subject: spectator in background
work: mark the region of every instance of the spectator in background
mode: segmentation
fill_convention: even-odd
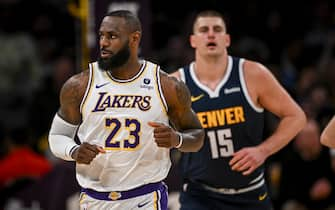
[[[40,89],[34,94],[30,108],[30,125],[33,131],[33,136],[38,150],[42,152],[49,151],[48,147],[47,138],[48,131],[53,117],[59,106],[59,96],[60,90],[65,81],[71,76],[75,73],[74,70],[75,68],[73,60],[70,56],[65,54],[56,58],[54,62],[51,67],[51,72],[47,76],[43,82]],[[44,113],[37,117],[36,118],[36,113]],[[54,159],[53,156],[50,155],[49,158]]]
[[[0,109],[1,121],[8,127],[22,126],[28,118],[28,108],[33,93],[39,85],[42,73],[39,59],[37,56],[36,47],[32,38],[29,34],[22,30],[22,24],[18,24],[19,19],[16,17],[21,11],[19,1],[0,1],[0,41],[1,45],[0,58],[0,99],[1,97]]]
[[[0,161],[0,194],[2,204],[8,198],[14,193],[28,184],[33,182],[45,175],[51,171],[52,167],[51,163],[42,155],[34,151],[30,146],[30,136],[29,129],[25,127],[18,128],[9,130],[5,136],[5,141],[7,144],[7,153]]]
[[[280,163],[281,165],[281,171],[278,204],[279,204],[278,209],[285,210],[324,210],[334,206],[335,202],[335,187],[334,178],[335,174],[331,167],[331,157],[328,148],[324,147],[320,144],[320,129],[317,121],[310,119],[304,129],[298,134],[296,138],[284,152]]]

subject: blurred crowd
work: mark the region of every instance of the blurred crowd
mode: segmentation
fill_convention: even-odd
[[[285,149],[274,156],[268,162],[268,178],[276,210],[323,210],[335,208],[335,152],[321,146],[319,139],[321,131],[335,112],[335,2],[329,0],[296,2],[292,1],[288,4],[270,1],[255,0],[251,1],[196,1],[189,5],[176,7],[177,1],[151,1],[151,34],[152,40],[150,51],[143,56],[160,64],[165,71],[171,72],[193,60],[193,52],[189,45],[188,37],[191,32],[191,21],[196,11],[207,8],[210,3],[225,15],[228,26],[228,31],[232,37],[232,45],[229,49],[230,54],[262,62],[269,67],[276,77],[303,108],[309,119],[306,127]],[[77,53],[78,21],[67,10],[66,1],[54,1],[0,0],[0,41],[1,45],[0,56],[0,139],[2,144],[0,148],[0,187],[1,209],[71,209],[71,196],[79,192],[75,179],[73,163],[61,161],[53,157],[48,149],[47,136],[51,121],[58,108],[60,87],[70,76],[82,70],[76,65],[78,57]],[[175,166],[167,181],[171,191],[178,190],[179,183]],[[269,114],[266,120],[266,134],[276,127],[277,119]],[[174,162],[179,158],[173,154]],[[12,197],[21,198],[15,201]]]

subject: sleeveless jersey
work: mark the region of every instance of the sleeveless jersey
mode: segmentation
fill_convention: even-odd
[[[226,73],[222,80],[214,91],[199,82],[194,71],[194,63],[179,70],[182,79],[186,84],[190,90],[192,97],[192,108],[196,113],[206,133],[204,145],[198,153],[183,153],[181,161],[182,174],[184,179],[205,184],[218,188],[244,188],[264,181],[263,176],[263,168],[258,169],[248,176],[244,176],[239,172],[232,171],[229,165],[233,153],[245,147],[254,146],[260,144],[262,140],[264,116],[263,115],[263,109],[255,106],[248,93],[244,78],[242,66],[244,59],[234,58],[229,56]]]
[[[158,147],[154,141],[153,132],[153,128],[146,124],[150,121],[162,122],[168,125],[167,105],[163,95],[160,81],[159,66],[148,61],[143,61],[140,71],[133,78],[126,80],[119,80],[113,77],[107,72],[99,69],[97,62],[89,64],[90,77],[85,95],[81,104],[80,108],[82,116],[82,122],[78,129],[77,135],[80,141],[102,146],[106,150],[106,154],[98,154],[90,164],[76,164],[77,179],[81,187],[93,189],[97,191],[125,191],[143,185],[150,183],[158,182],[166,178],[171,165],[169,151],[169,149]]]

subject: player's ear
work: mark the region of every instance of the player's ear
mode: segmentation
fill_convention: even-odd
[[[138,45],[141,39],[141,33],[140,31],[136,31],[132,33],[131,32],[130,39],[130,43],[131,45],[135,44]]]
[[[229,34],[225,34],[225,39],[224,37],[225,43],[225,47],[229,47],[231,43],[231,39]]]
[[[195,39],[195,35],[191,34],[189,38],[190,44],[192,48],[196,48]]]

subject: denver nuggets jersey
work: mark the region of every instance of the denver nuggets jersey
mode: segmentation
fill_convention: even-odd
[[[145,184],[162,181],[167,175],[171,165],[169,153],[169,149],[158,147],[154,141],[153,132],[153,128],[146,124],[150,121],[162,122],[168,124],[167,105],[163,95],[160,83],[159,66],[148,61],[143,61],[140,71],[133,78],[126,80],[119,80],[112,77],[108,72],[99,70],[97,62],[90,64],[90,77],[87,89],[80,108],[82,116],[82,121],[77,134],[81,142],[85,142],[102,146],[106,150],[106,154],[98,154],[89,165],[85,164],[77,164],[77,179],[80,185],[84,188],[89,188],[98,191],[122,191],[131,189]]]
[[[184,179],[205,184],[218,188],[244,188],[254,184],[260,184],[264,182],[263,175],[263,168],[258,169],[248,176],[244,176],[239,172],[232,171],[229,165],[233,153],[245,147],[254,146],[260,144],[262,140],[264,115],[263,117],[263,109],[255,106],[248,93],[243,73],[243,59],[229,57],[225,76],[214,91],[199,82],[194,71],[194,63],[179,70],[182,79],[186,84],[190,90],[192,97],[192,108],[196,113],[206,133],[206,138],[203,146],[199,152],[195,153],[183,153],[181,161],[182,174]]]

